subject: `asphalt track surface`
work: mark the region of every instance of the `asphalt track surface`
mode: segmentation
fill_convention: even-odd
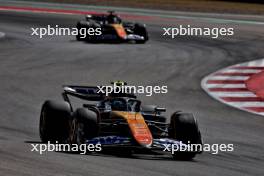
[[[263,25],[245,24],[223,24],[211,22],[202,22],[196,19],[150,20],[139,20],[147,23],[151,38],[149,42],[143,45],[125,44],[89,44],[75,41],[74,37],[47,37],[41,40],[35,36],[30,36],[30,28],[58,24],[64,26],[71,27],[83,16],[73,15],[45,14],[0,11],[0,31],[6,33],[5,37],[0,39],[0,108],[0,175],[60,175],[87,175],[91,176],[104,175],[122,176],[131,175],[150,175],[154,176],[169,175],[187,175],[206,176],[223,175],[227,176],[256,175],[263,176],[264,150],[263,132],[264,118],[232,108],[214,100],[205,93],[200,86],[200,82],[204,76],[227,66],[264,57],[263,45],[264,41]],[[217,155],[206,153],[199,155],[192,161],[174,161],[168,156],[153,156],[137,155],[133,158],[120,157],[100,154],[92,155],[82,155],[54,152],[43,155],[31,151],[30,143],[36,143],[40,141],[38,133],[39,116],[41,105],[45,99],[60,99],[61,85],[66,84],[75,84],[90,85],[105,84],[117,79],[126,81],[131,84],[140,85],[168,85],[168,94],[149,97],[141,96],[142,100],[148,104],[158,104],[168,108],[168,115],[177,110],[192,112],[196,114],[205,143],[233,143],[235,148],[234,152],[221,152]],[[173,40],[162,36],[162,27],[180,24],[207,26],[230,26],[235,27],[235,36],[227,38],[212,39],[207,37],[179,37]]]

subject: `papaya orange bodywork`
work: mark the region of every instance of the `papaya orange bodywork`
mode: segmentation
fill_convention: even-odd
[[[119,37],[123,39],[125,39],[127,35],[127,34],[124,28],[121,24],[112,24],[112,25],[116,31]]]
[[[135,112],[114,111],[113,111],[115,113],[122,117],[126,120],[128,124],[132,134],[134,138],[138,143],[139,144],[145,147],[150,147],[152,144],[153,138],[151,133],[141,113]]]

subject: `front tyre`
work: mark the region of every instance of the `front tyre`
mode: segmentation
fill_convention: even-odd
[[[196,120],[193,114],[187,113],[182,113],[176,112],[171,116],[171,120],[169,128],[169,137],[178,141],[180,141],[184,144],[195,144],[202,145],[202,140],[199,128]],[[197,153],[199,153],[199,151],[178,151],[174,152],[173,157],[174,159],[185,160],[190,160],[194,158]]]
[[[138,44],[142,44],[146,43],[146,40],[147,42],[149,38],[148,33],[146,29],[145,25],[140,24],[136,23],[134,27],[134,34],[144,37],[144,40],[137,40],[136,43]]]

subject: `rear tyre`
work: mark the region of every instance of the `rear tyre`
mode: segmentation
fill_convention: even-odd
[[[66,102],[60,101],[62,102],[52,101],[48,100],[47,102],[46,100],[42,106],[40,117],[39,128],[39,132],[41,140],[41,141],[45,143],[49,141],[54,144],[57,140],[59,143],[67,141],[68,137],[69,126],[69,122],[71,117],[71,112],[70,105]]]
[[[182,113],[176,112],[171,116],[171,120],[169,130],[169,137],[173,139],[175,139],[179,141],[182,141],[183,144],[202,144],[202,141],[200,132],[198,127],[197,122],[193,114],[187,113]],[[186,152],[181,151],[178,151],[174,152],[173,157],[174,159],[183,160],[190,160],[194,158],[197,153],[199,153],[199,151],[194,151],[190,152],[186,151]]]
[[[80,33],[79,32],[82,27],[81,22],[78,22],[76,26],[76,27],[78,30],[78,34],[76,36],[76,40],[79,41],[84,41],[83,37],[82,39]]]
[[[81,29],[84,28],[88,29],[89,27],[89,23],[86,21],[79,21],[76,26],[76,27],[78,30],[78,34],[76,36],[76,40],[79,41],[86,41],[90,38],[87,36],[87,33],[86,34],[86,36],[82,35],[80,32]]]

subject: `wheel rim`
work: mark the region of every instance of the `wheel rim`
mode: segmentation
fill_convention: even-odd
[[[73,119],[72,123],[71,128],[70,140],[72,144],[77,144],[79,145],[85,142],[84,141],[81,137],[83,135],[81,134],[82,132],[81,124],[78,123],[77,119]]]
[[[70,143],[73,144],[75,143],[76,139],[76,119],[73,119],[71,124],[70,127]]]

